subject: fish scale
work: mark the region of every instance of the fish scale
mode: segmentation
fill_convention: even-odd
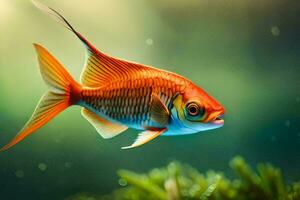
[[[105,86],[97,88],[87,88],[82,90],[82,103],[104,116],[128,125],[133,126],[140,124],[143,126],[151,126],[156,124],[150,120],[150,112],[149,114],[152,99],[151,98],[152,93],[157,94],[161,99],[167,108],[174,94],[178,93],[184,87],[185,81],[178,81],[178,77],[172,79],[171,75],[164,72],[158,73],[144,71],[140,74],[139,74],[137,79],[121,80],[108,83]],[[148,76],[157,76],[152,78]]]

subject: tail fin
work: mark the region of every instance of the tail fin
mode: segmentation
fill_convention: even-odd
[[[44,125],[65,109],[76,102],[78,99],[80,89],[80,85],[76,82],[73,79],[70,75],[56,59],[45,49],[41,45],[35,44],[36,51],[37,51],[41,74],[46,83],[50,86],[50,90],[43,95],[38,104],[34,112],[29,120],[23,128],[12,141],[0,149],[0,151],[6,150],[15,145]]]

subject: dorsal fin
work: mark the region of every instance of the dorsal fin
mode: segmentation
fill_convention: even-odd
[[[81,83],[86,86],[93,87],[98,87],[103,85],[114,80],[120,79],[124,80],[129,77],[134,78],[133,74],[139,71],[146,71],[150,68],[144,65],[126,61],[109,56],[97,50],[91,48],[87,45],[87,57],[85,65],[81,75]]]
[[[89,41],[73,28],[67,20],[59,13],[55,10],[47,6],[36,0],[32,0],[33,4],[39,9],[43,12],[50,16],[55,20],[74,33],[83,43],[87,49],[87,57],[85,65],[81,75],[81,81],[83,85],[90,87],[97,87],[101,86],[106,83],[119,78],[126,78],[130,73],[153,68],[144,65],[115,58],[107,55],[103,53],[93,46]]]

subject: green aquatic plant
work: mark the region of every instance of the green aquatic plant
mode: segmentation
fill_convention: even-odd
[[[284,183],[280,169],[274,167],[270,164],[258,164],[256,170],[253,170],[245,161],[242,157],[238,156],[230,160],[230,166],[236,174],[237,178],[231,180],[225,177],[222,173],[210,170],[204,174],[193,168],[188,165],[182,164],[178,162],[172,162],[167,166],[163,168],[155,168],[146,174],[141,174],[126,170],[119,170],[118,174],[120,178],[119,182],[122,188],[117,190],[110,195],[104,196],[88,195],[86,194],[74,196],[69,200],[88,200],[86,199],[101,200],[111,199],[120,200],[207,200],[300,200],[300,182],[289,185]]]
[[[98,195],[89,193],[81,192],[83,193],[78,193],[67,198],[64,200],[96,200],[103,199],[103,196]]]

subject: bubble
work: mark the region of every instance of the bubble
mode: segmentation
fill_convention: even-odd
[[[120,186],[126,186],[127,185],[127,181],[126,180],[121,178],[121,180],[120,178],[118,182]]]
[[[289,127],[291,124],[290,120],[286,120],[285,122],[285,126]]]
[[[39,162],[38,167],[41,171],[45,171],[47,169],[47,165],[44,163],[40,163]]]
[[[60,144],[62,142],[61,139],[62,138],[54,138],[54,142],[58,144]]]
[[[280,34],[280,30],[278,26],[272,26],[271,28],[271,32],[273,36],[279,36]]]
[[[146,44],[150,46],[153,45],[153,41],[154,43],[153,39],[149,38],[146,39]]]
[[[24,171],[22,170],[17,170],[15,173],[16,177],[21,178],[25,177],[24,176]]]
[[[275,142],[276,140],[276,136],[272,136],[271,139],[272,142]]]
[[[71,168],[71,163],[69,162],[65,162],[64,166],[66,167],[64,168]]]

